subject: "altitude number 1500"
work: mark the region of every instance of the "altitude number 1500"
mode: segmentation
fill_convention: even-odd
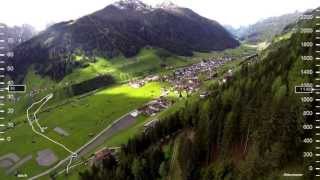
[[[301,97],[301,102],[306,103],[315,101],[314,100],[314,98],[312,97]]]

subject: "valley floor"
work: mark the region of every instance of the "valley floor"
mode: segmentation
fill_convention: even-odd
[[[137,133],[143,132],[145,123],[156,118],[142,115],[133,118],[129,113],[162,95],[164,89],[170,89],[169,83],[158,82],[150,82],[139,88],[134,88],[125,83],[116,85],[90,93],[84,96],[79,96],[67,98],[59,94],[54,94],[55,98],[45,105],[39,113],[39,122],[41,126],[46,127],[45,135],[66,146],[74,152],[77,152],[78,156],[70,165],[77,165],[71,171],[67,179],[77,179],[79,170],[88,167],[82,162],[91,157],[92,154],[104,147],[117,147],[126,142]],[[6,136],[11,137],[12,142],[2,142],[0,153],[0,179],[17,179],[14,175],[20,174],[31,177],[41,173],[47,174],[39,179],[47,179],[57,173],[62,172],[57,178],[65,179],[65,168],[71,154],[64,149],[36,134],[32,131],[27,121],[26,115],[24,110],[28,107],[29,102],[42,97],[52,89],[46,88],[47,92],[43,92],[32,98],[25,97],[21,97],[18,107],[18,115],[14,117],[15,127],[6,131]],[[245,56],[255,51],[241,46],[240,48],[232,51],[233,55],[239,59],[225,65],[218,70],[219,77],[221,78],[227,70],[238,66]],[[15,162],[22,162],[20,166],[8,171],[1,158],[6,155],[11,155],[11,159],[5,158],[3,160],[13,161],[13,157],[18,157]],[[200,53],[195,56],[198,60],[193,61],[194,63],[199,62],[199,59],[211,57],[211,56],[228,54],[228,52],[223,52],[219,53]],[[176,100],[180,94],[173,91],[167,96],[171,100]],[[54,83],[44,79],[38,82],[36,86],[40,87],[47,83]],[[68,76],[69,80],[65,80],[60,84],[67,84],[77,74]],[[43,158],[43,152],[48,152],[52,160]],[[152,59],[153,55],[145,52],[141,55]],[[35,75],[29,74],[32,80],[39,78]],[[41,157],[46,163],[40,165]],[[62,165],[50,170],[50,168],[58,165]],[[96,63],[106,64],[100,60]],[[31,81],[25,82],[33,86]],[[158,72],[166,74],[168,72]],[[20,161],[25,159],[25,163]],[[193,64],[189,62],[186,64]]]

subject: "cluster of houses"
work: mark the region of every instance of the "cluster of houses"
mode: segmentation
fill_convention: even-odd
[[[214,59],[212,58],[207,60],[203,60],[199,63],[186,67],[175,70],[171,76],[167,76],[161,77],[161,80],[171,83],[174,86],[169,89],[162,89],[162,93],[160,98],[153,100],[146,104],[142,107],[130,113],[131,117],[136,117],[141,114],[152,117],[170,106],[172,102],[167,99],[169,92],[174,90],[177,91],[181,90],[194,91],[198,90],[200,83],[199,75],[204,73],[205,81],[216,77],[216,69],[223,65],[227,62],[232,60],[232,58],[226,58]],[[91,165],[97,165],[101,164],[103,160],[112,157],[116,158],[117,149],[107,148],[103,148],[95,153],[91,162]],[[128,84],[135,88],[139,88],[151,81],[156,81],[160,80],[160,76],[148,76],[143,79],[132,81]],[[155,118],[154,119],[144,124],[144,133],[147,133],[150,129],[154,128],[159,121],[159,119]],[[230,69],[225,73],[223,78],[218,81],[222,84],[232,79],[233,71]],[[210,95],[208,92],[200,92],[199,96],[203,99]],[[254,55],[247,58],[249,59],[254,59],[258,56]]]
[[[172,102],[164,97],[168,96],[169,92],[173,90],[179,91],[180,90],[195,91],[199,89],[200,83],[199,75],[204,73],[205,81],[216,77],[216,69],[223,65],[227,62],[232,60],[232,58],[227,58],[213,59],[203,60],[199,63],[186,67],[175,70],[171,76],[161,77],[161,80],[171,83],[173,86],[170,90],[166,89],[162,89],[162,94],[159,98],[149,102],[142,107],[130,113],[131,117],[136,117],[141,114],[152,117],[170,106]],[[116,149],[107,148],[103,148],[95,153],[91,162],[91,166],[92,164],[99,165],[105,159],[112,157],[116,157]],[[128,84],[135,88],[139,88],[151,81],[156,81],[160,80],[160,76],[148,76],[143,79],[132,81]],[[160,120],[156,118],[144,124],[144,132],[146,133],[150,129],[154,128],[159,121]],[[224,74],[224,78],[218,81],[222,84],[225,83],[232,78],[234,72],[230,69],[229,71]],[[201,92],[199,96],[203,99],[207,97],[210,94],[207,92]],[[256,58],[256,56],[252,56],[251,58]]]
[[[174,71],[172,75],[168,77],[164,77],[165,81],[166,81],[172,84],[176,90],[180,91],[184,90],[188,92],[192,92],[196,91],[199,87],[200,85],[200,81],[199,76],[202,74],[205,79],[203,80],[209,80],[217,76],[216,69],[219,67],[232,60],[232,58],[228,57],[223,57],[225,58],[213,59],[213,58],[202,60],[200,63],[194,64],[190,66],[178,69]]]

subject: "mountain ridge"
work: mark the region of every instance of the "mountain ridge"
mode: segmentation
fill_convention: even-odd
[[[246,26],[241,26],[238,28],[233,28],[232,26],[228,25],[224,25],[225,28],[236,37],[240,39],[238,40],[245,41],[251,43],[257,43],[262,41],[266,41],[271,42],[272,38],[281,33],[286,27],[287,26],[293,23],[293,24],[298,20],[299,16],[303,14],[302,12],[296,11],[296,12],[285,14],[278,16],[270,17],[260,20],[253,24]]]
[[[109,5],[102,9],[73,21],[69,21],[58,23],[50,27],[29,41],[24,43],[15,49],[15,56],[12,60],[13,64],[18,68],[13,77],[23,76],[30,65],[35,64],[35,69],[38,74],[44,75],[48,75],[53,79],[59,80],[69,73],[75,68],[81,66],[72,60],[72,54],[79,49],[89,56],[98,54],[110,57],[122,55],[126,57],[131,57],[138,53],[141,48],[149,46],[165,49],[171,52],[179,55],[188,56],[192,55],[194,51],[202,51],[223,50],[227,48],[233,48],[238,46],[239,42],[232,37],[220,24],[215,21],[202,17],[189,9],[177,7],[168,9],[158,8],[154,8],[149,11],[149,7],[134,0],[122,1]],[[119,8],[119,3],[123,6],[129,8]],[[134,3],[139,3],[139,5],[133,4]],[[125,4],[122,2],[130,2]],[[57,73],[55,69],[59,69]]]

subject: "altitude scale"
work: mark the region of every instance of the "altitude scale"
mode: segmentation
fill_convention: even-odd
[[[24,93],[26,90],[26,85],[17,85],[9,78],[8,74],[14,72],[14,66],[10,64],[10,59],[14,57],[14,53],[12,50],[15,40],[10,34],[6,25],[0,23],[0,143],[7,143],[12,141],[12,138],[6,134],[6,131],[11,128],[14,128],[14,122],[11,121],[10,117],[15,111],[14,107],[17,99],[14,94],[17,93]]]

